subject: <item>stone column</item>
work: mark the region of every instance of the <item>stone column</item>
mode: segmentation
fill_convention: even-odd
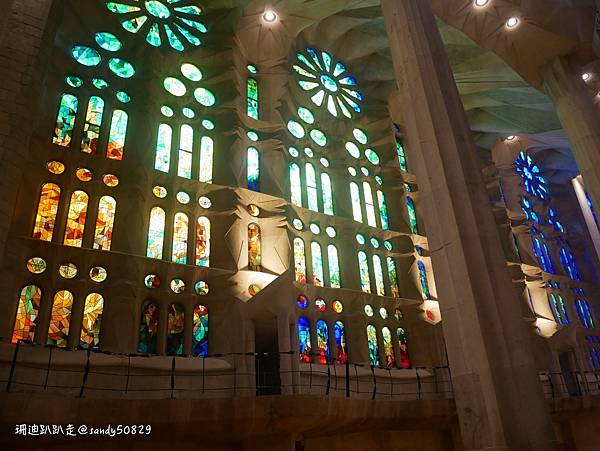
[[[571,145],[572,151],[585,183],[586,189],[597,211],[600,207],[600,113],[597,109],[593,99],[595,94],[590,91],[581,77],[581,67],[565,59],[558,57],[543,69],[544,87],[546,92],[553,102],[561,122]]]
[[[454,393],[465,450],[508,451],[544,451],[561,449],[555,437],[532,355],[531,337],[521,316],[518,295],[511,282],[467,119],[456,87],[443,43],[429,1],[423,0],[381,0],[390,43],[390,49],[401,96],[401,113],[415,170],[418,180],[442,315],[444,333],[452,374]]]

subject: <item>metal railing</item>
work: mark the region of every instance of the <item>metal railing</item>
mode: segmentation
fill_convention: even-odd
[[[600,371],[572,371],[568,372],[544,372],[540,373],[540,377],[545,397],[549,399],[583,396],[589,396],[600,395]]]

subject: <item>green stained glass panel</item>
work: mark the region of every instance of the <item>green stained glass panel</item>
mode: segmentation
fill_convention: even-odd
[[[167,173],[169,172],[172,140],[172,128],[166,124],[160,124],[158,130],[158,135],[156,147],[155,162],[155,169]]]
[[[179,51],[183,51],[185,49],[182,43],[175,33],[172,30],[166,23],[164,27],[170,46],[175,50]]]
[[[185,95],[187,91],[186,87],[183,82],[176,78],[172,77],[168,77],[164,79],[163,85],[165,89],[171,94],[178,97]]]
[[[384,193],[380,190],[378,190],[377,195],[381,225],[382,230],[389,230],[389,220],[387,206]]]
[[[311,138],[318,146],[323,147],[327,144],[327,138],[325,134],[320,130],[316,129],[314,129],[310,131],[310,136]]]
[[[200,69],[196,66],[190,63],[185,63],[181,65],[181,71],[184,76],[189,80],[197,82],[202,80],[203,75]]]
[[[101,59],[100,54],[95,50],[89,47],[80,45],[73,47],[71,52],[74,59],[79,63],[85,66],[91,67],[100,65]]]
[[[98,89],[102,89],[100,90],[107,88],[109,85],[107,81],[101,78],[94,78],[92,81],[93,86],[97,88]]]
[[[142,27],[147,20],[147,16],[141,16],[139,17],[138,17],[123,21],[122,24],[123,28],[127,31],[133,33],[137,33]]]
[[[361,287],[362,291],[367,293],[371,293],[371,288],[369,271],[367,255],[363,250],[358,253],[359,269],[360,276],[361,282]]]
[[[309,124],[313,124],[315,120],[314,116],[312,112],[306,108],[302,107],[299,107],[297,111],[299,116],[305,123]]]
[[[314,241],[311,243],[312,263],[312,272],[313,277],[312,279],[313,285],[321,287],[323,286],[324,274],[321,247],[319,243]]]
[[[128,103],[131,101],[131,97],[124,91],[118,91],[116,94],[116,98],[122,103]]]
[[[375,165],[378,165],[380,161],[379,156],[371,149],[366,149],[365,151],[365,155],[369,162]]]
[[[146,41],[151,45],[155,47],[160,47],[162,42],[161,38],[160,33],[159,27],[157,23],[154,23],[150,28],[146,36]]]
[[[299,139],[304,137],[305,135],[305,131],[303,126],[297,122],[291,120],[287,122],[287,127],[290,133],[295,137]]]
[[[95,36],[95,40],[98,45],[105,50],[114,52],[120,50],[122,46],[121,42],[114,34],[106,32],[98,32]]]
[[[83,81],[80,77],[74,76],[67,76],[65,79],[66,83],[70,86],[76,88],[80,87],[83,85]]]
[[[122,78],[131,78],[135,74],[135,70],[132,64],[122,59],[118,58],[112,58],[109,62],[109,69],[116,75]]]
[[[209,90],[205,88],[197,88],[194,92],[194,96],[197,101],[202,105],[208,107],[212,106],[216,103],[216,99],[213,93]]]
[[[140,11],[140,8],[136,6],[132,6],[123,4],[118,2],[107,2],[106,5],[107,7],[111,12],[121,14],[133,12]]]
[[[341,288],[339,260],[337,249],[334,245],[328,245],[328,261],[329,269],[330,287],[335,288]]]
[[[161,2],[156,0],[145,0],[145,6],[148,12],[154,16],[161,19],[165,19],[170,17],[171,13],[168,7]]]

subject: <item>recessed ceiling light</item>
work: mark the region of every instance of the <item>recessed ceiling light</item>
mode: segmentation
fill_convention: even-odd
[[[277,20],[277,14],[272,10],[266,10],[263,15],[263,19],[267,22],[273,22]]]
[[[519,22],[519,19],[516,17],[512,17],[508,19],[506,23],[507,28],[513,28],[517,26]]]
[[[510,135],[508,136],[507,136],[505,140],[508,141],[512,141],[516,139],[518,137],[514,135]]]
[[[586,81],[590,79],[591,78],[591,74],[589,73],[584,73],[584,75],[583,73],[581,77],[582,79],[582,80]]]
[[[475,0],[474,2],[475,6],[480,7],[486,6],[488,4],[489,0]]]

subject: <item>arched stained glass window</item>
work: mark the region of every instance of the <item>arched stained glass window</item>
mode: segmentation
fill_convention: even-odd
[[[66,347],[68,342],[70,322],[73,302],[73,297],[72,293],[66,290],[61,290],[56,293],[53,300],[52,309],[46,344],[61,347]]]
[[[260,155],[258,149],[254,147],[249,147],[247,150],[247,188],[251,190],[259,192],[260,190]]]
[[[419,234],[419,232],[416,212],[413,200],[410,196],[406,196],[406,202],[410,225],[411,233],[415,234]]]
[[[150,217],[147,246],[147,257],[158,259],[161,259],[163,255],[163,248],[165,232],[165,211],[159,207],[153,207],[150,214]]]
[[[209,316],[208,309],[203,305],[197,305],[194,311],[193,317],[192,348],[192,356],[202,356],[204,357],[208,355],[208,342]]]
[[[261,271],[261,230],[258,224],[254,223],[250,223],[248,226],[248,269],[252,271]]]
[[[569,318],[567,309],[563,298],[562,295],[558,294],[559,303],[564,321],[566,325],[570,324],[570,320]]]
[[[210,249],[210,220],[206,217],[203,216],[198,218],[196,225],[195,260],[196,265],[207,267],[209,266]]]
[[[387,327],[382,327],[382,333],[384,352],[386,360],[386,367],[391,368],[396,365],[396,361],[394,353],[391,330]]]
[[[247,78],[247,115],[251,118],[257,120],[259,119],[259,92],[258,81],[253,78]]]
[[[408,340],[406,332],[403,328],[399,327],[397,330],[397,335],[399,344],[400,358],[400,367],[405,368],[410,367],[411,364],[409,355]]]
[[[323,202],[323,213],[334,216],[333,195],[332,186],[330,176],[326,173],[321,173],[321,183]]]
[[[296,282],[304,284],[307,282],[306,275],[306,267],[305,246],[304,241],[300,238],[296,237],[293,242],[294,246],[294,255],[295,277]]]
[[[65,245],[76,247],[81,247],[82,245],[86,219],[88,203],[88,195],[83,191],[77,190],[72,194],[69,208],[65,233],[64,240]]]
[[[408,171],[407,163],[406,159],[405,150],[400,139],[396,136],[396,149],[399,161],[399,165],[401,170],[404,171]]]
[[[344,324],[340,321],[336,321],[334,325],[334,329],[336,348],[336,363],[341,364],[345,363],[348,359],[348,354],[345,335],[345,329]]]
[[[113,113],[109,135],[107,153],[107,158],[122,161],[123,155],[128,122],[128,117],[127,113],[121,110],[115,110]]]
[[[298,329],[299,347],[299,351],[300,361],[308,363],[311,362],[311,356],[312,350],[311,343],[310,320],[307,318],[302,316],[298,318]]]
[[[302,193],[301,174],[300,167],[295,162],[290,165],[290,182],[291,200],[292,204],[297,206],[302,207]]]
[[[375,212],[374,202],[371,187],[368,182],[363,182],[363,190],[364,194],[366,211],[367,215],[367,221],[368,225],[373,227],[377,227]]]
[[[317,349],[317,355],[315,358],[317,363],[324,364],[328,363],[330,358],[329,339],[328,324],[323,320],[318,320],[316,323]]]
[[[61,191],[58,185],[51,183],[47,183],[42,186],[33,234],[33,238],[45,241],[51,241],[56,221],[56,217],[58,211]]]
[[[330,244],[327,248],[328,254],[328,261],[329,273],[330,287],[335,288],[341,288],[340,269],[339,262],[338,253],[337,249],[335,245]]]
[[[187,124],[183,124],[180,130],[179,147],[178,170],[178,176],[187,179],[191,179],[192,169],[193,146],[194,134],[192,127]]]
[[[162,172],[168,173],[170,166],[171,149],[173,132],[171,126],[163,123],[159,125],[156,148],[155,161],[155,169]]]
[[[16,343],[20,340],[29,341],[33,341],[38,320],[38,316],[42,293],[40,288],[34,285],[29,285],[24,287],[21,291],[18,303],[16,315],[11,342]]]
[[[200,164],[199,181],[207,183],[213,183],[213,169],[214,147],[214,143],[213,139],[207,136],[203,136],[201,139],[200,158]]]
[[[569,251],[564,247],[561,247],[559,254],[559,258],[562,266],[565,272],[571,280],[581,280],[581,279],[575,259],[573,253]],[[534,238],[539,242],[537,238]]]
[[[316,172],[314,166],[310,163],[306,163],[306,182],[307,194],[308,208],[313,211],[318,212],[318,204],[317,183]]]
[[[550,272],[550,269],[546,254],[543,249],[542,243],[539,238],[535,237],[532,240],[532,250],[534,255],[538,260],[538,262],[544,272]],[[562,255],[561,257],[561,263],[562,261]]]
[[[185,264],[187,263],[188,229],[189,225],[189,220],[187,215],[181,212],[175,213],[173,235],[172,260],[174,263]]]
[[[157,337],[159,318],[159,313],[160,313],[158,305],[152,301],[147,300],[142,306],[139,333],[138,353],[157,353]]]
[[[97,96],[91,96],[87,108],[86,117],[81,144],[81,151],[95,155],[97,150],[104,109],[104,100]]]
[[[185,310],[181,304],[172,303],[169,307],[167,323],[167,340],[166,351],[167,355],[184,355],[184,347],[185,315]]]
[[[388,215],[387,206],[384,193],[380,190],[377,190],[377,196],[379,209],[379,213],[381,224],[381,228],[384,230],[389,230],[389,220]]]
[[[371,293],[371,288],[369,272],[368,261],[366,253],[363,251],[359,251],[358,253],[359,269],[361,281],[361,287],[362,291],[367,293]]]
[[[313,285],[321,287],[323,286],[324,278],[324,274],[322,254],[321,247],[319,243],[314,240],[311,244],[312,263]]]
[[[595,324],[594,318],[589,302],[586,300],[581,299],[577,299],[575,302],[577,314],[578,314],[581,324],[586,328],[591,329],[596,327]]]
[[[380,296],[385,296],[385,287],[384,283],[382,263],[381,258],[377,255],[373,255],[373,265],[377,294]]]
[[[421,288],[422,297],[425,299],[431,299],[431,297],[429,289],[426,269],[424,265],[421,261],[417,262],[418,267],[420,284]]]
[[[377,367],[381,365],[378,346],[377,337],[377,332],[375,326],[371,325],[367,325],[367,335],[369,354],[370,366]]]
[[[555,273],[554,265],[547,246],[544,242],[542,248],[544,258],[546,261],[548,269],[548,272],[552,274],[556,274]]]
[[[69,147],[72,137],[72,135],[78,108],[78,99],[74,95],[68,94],[64,94],[61,99],[56,121],[52,143],[65,147]]]
[[[353,219],[358,222],[363,222],[362,211],[360,197],[360,193],[359,186],[355,182],[351,182],[350,184],[351,204],[352,202]]]
[[[552,313],[553,313],[556,322],[561,325],[568,324],[568,316],[566,319],[563,315],[564,312],[566,315],[566,309],[564,309],[564,303],[562,307],[558,303],[557,297],[554,293],[550,293],[548,296],[549,305]]]
[[[93,248],[95,249],[110,250],[112,241],[114,222],[116,207],[116,200],[110,196],[103,196],[100,200],[98,210]]]
[[[80,347],[84,349],[98,349],[100,342],[100,334],[104,303],[104,299],[99,293],[92,293],[87,296],[85,301],[80,340]]]
[[[390,289],[392,297],[400,297],[398,284],[397,271],[395,261],[392,257],[387,257],[386,260],[387,264],[388,276],[390,283]]]

